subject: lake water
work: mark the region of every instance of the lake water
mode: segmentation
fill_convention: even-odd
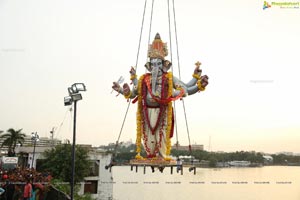
[[[268,166],[257,168],[227,168],[217,169],[197,168],[197,174],[195,175],[184,168],[184,174],[180,175],[174,170],[173,175],[170,174],[170,168],[166,168],[163,174],[158,171],[152,173],[148,167],[145,176],[143,173],[143,168],[140,167],[138,173],[131,171],[129,166],[122,166],[120,167],[113,167],[112,171],[113,177],[113,197],[117,200],[177,200],[193,200],[197,199],[206,200],[300,200],[300,167],[284,166]]]

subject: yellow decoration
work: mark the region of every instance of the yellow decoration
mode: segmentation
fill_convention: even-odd
[[[137,160],[144,160],[144,159],[140,154],[139,152],[135,157]]]
[[[198,79],[196,80],[200,80],[200,75],[198,74],[193,74],[193,78]]]
[[[175,85],[175,89],[178,90],[182,90],[183,89],[181,85]]]
[[[166,154],[167,158],[165,158],[165,160],[167,159],[170,154],[171,150],[171,143],[170,134],[172,126],[172,102],[169,102],[167,108],[167,122],[166,139]],[[168,97],[170,97],[172,96],[173,88],[173,75],[170,71],[167,75],[168,79]]]
[[[205,89],[202,85],[200,79],[197,83],[198,88],[200,91],[204,91]]]
[[[137,77],[136,73],[135,75],[131,75],[130,80],[133,80],[137,78]]]
[[[167,161],[171,161],[173,159],[169,157],[166,157],[165,160]]]
[[[132,93],[131,94],[131,90],[128,95],[123,94],[125,95],[123,96],[127,99],[129,99]]]

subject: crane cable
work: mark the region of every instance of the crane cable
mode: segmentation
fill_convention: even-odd
[[[168,5],[168,18],[169,32],[170,46],[170,50],[171,64],[172,62],[173,63],[172,50],[172,45],[171,28],[171,24],[170,9],[170,5],[169,0],[167,1]],[[173,105],[174,119],[175,123],[175,127],[176,143],[176,148],[178,151],[178,143],[179,145],[178,136],[178,130],[177,125],[176,121],[177,123],[176,107],[176,103],[174,100]],[[171,68],[172,73],[175,70],[173,70],[173,64],[172,65]],[[172,74],[172,75],[173,76],[173,73]],[[172,77],[172,79],[174,78]]]
[[[176,21],[175,6],[174,0],[172,0],[173,4],[174,23],[175,33],[176,42],[177,56],[178,65],[179,79],[181,80],[180,62],[179,55],[178,39],[177,34],[177,25]],[[187,132],[189,145],[189,152],[191,153],[192,151],[190,137],[189,129],[188,124],[187,118],[186,109],[184,101],[184,99],[182,99],[183,108],[184,112],[185,120]]]
[[[65,121],[66,117],[69,111],[70,112],[72,108],[71,106],[71,108],[67,108],[66,112],[65,113],[64,117],[62,121],[58,127],[54,132],[56,133],[56,138],[58,138],[58,136]],[[72,120],[72,115],[71,118]]]
[[[175,5],[174,0],[172,0],[173,10],[174,25],[175,33],[176,48],[177,52],[177,56],[179,79],[181,80],[180,64],[179,53],[178,41],[177,30],[176,16],[175,9]],[[192,150],[191,147],[190,136],[189,131],[187,118],[185,105],[184,100],[185,99],[181,99],[183,106],[184,114],[185,118],[185,122],[187,131],[189,145],[189,149],[190,155]],[[171,64],[172,62],[172,55],[171,36],[171,28],[170,5],[169,0],[168,1],[168,12],[169,30],[170,44],[170,48]],[[178,134],[177,125],[175,125],[176,135],[176,147],[178,151]],[[176,112],[175,101],[174,103],[174,111],[175,123],[176,121]],[[172,66],[172,70],[173,72],[173,68]],[[176,122],[175,124],[177,124]]]
[[[150,44],[150,40],[152,25],[152,20],[153,14],[154,0],[152,0],[151,12],[150,19],[149,33],[148,38],[148,44],[149,44]],[[148,50],[147,53],[146,58],[148,58],[149,45],[148,46]]]
[[[139,58],[140,48],[142,36],[144,24],[145,14],[147,4],[147,0],[145,0],[142,21],[140,32],[139,40],[138,45],[137,55],[136,57],[135,70],[137,71],[138,62]],[[131,101],[131,99],[129,99],[127,108],[123,120],[120,131],[119,132],[118,139],[117,139],[111,161],[114,161],[114,157],[116,154],[117,149],[119,142],[124,126],[127,116],[130,107]],[[152,0],[152,4],[151,15],[150,24],[149,35],[150,35],[151,31],[152,24],[152,20],[153,10],[154,0]],[[150,40],[150,36],[149,37],[149,41]],[[111,165],[113,163],[109,164]]]

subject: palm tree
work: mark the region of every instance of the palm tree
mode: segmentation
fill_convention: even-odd
[[[20,131],[22,131],[22,129],[17,130],[17,131],[11,128],[7,131],[7,132],[1,135],[0,136],[1,139],[3,139],[3,143],[2,141],[1,147],[6,146],[8,147],[8,156],[15,156],[15,150],[16,146],[18,143],[23,144],[23,143],[25,139],[24,139],[26,135]]]

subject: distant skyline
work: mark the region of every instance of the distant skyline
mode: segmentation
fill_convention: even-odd
[[[10,128],[18,129],[23,128],[24,133],[38,132],[41,137],[50,137],[50,131],[56,126],[54,137],[62,140],[67,139],[72,140],[72,113],[63,104],[63,98],[68,95],[67,88],[75,82],[84,82],[88,90],[82,94],[83,100],[78,103],[77,132],[77,143],[96,146],[116,142],[127,106],[127,101],[120,94],[117,98],[115,92],[111,93],[112,82],[123,76],[128,84],[130,67],[135,65],[143,11],[144,1],[133,0],[125,1],[118,0],[114,1],[95,0],[85,1],[58,0],[22,1],[0,0],[0,89],[1,93],[0,104],[0,130],[5,131]],[[191,79],[195,62],[199,60],[204,74],[210,77],[206,91],[186,98],[185,102],[191,143],[203,144],[206,150],[211,136],[212,151],[258,151],[273,153],[284,151],[300,153],[300,98],[299,91],[300,81],[298,73],[300,65],[300,42],[299,9],[282,9],[276,5],[263,10],[264,0],[226,1],[219,0],[211,1],[190,1],[175,1],[181,73],[182,81],[187,82]],[[168,21],[167,1],[155,1],[150,42],[158,31],[170,49]],[[148,1],[137,72],[138,76],[145,73],[146,51],[147,51],[151,2]],[[136,104],[131,104],[120,141],[135,140],[135,120]],[[179,140],[180,144],[187,146],[188,142],[182,106],[179,100],[176,107]],[[174,75],[178,77],[174,30],[174,25],[171,25]],[[172,143],[176,142],[174,136]]]

